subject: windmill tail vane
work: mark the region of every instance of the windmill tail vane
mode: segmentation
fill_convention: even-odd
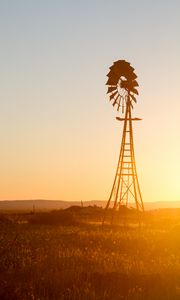
[[[107,94],[109,95],[109,99],[113,106],[124,115],[124,118],[116,117],[117,120],[124,122],[120,152],[116,171],[114,180],[109,199],[106,205],[104,218],[103,223],[105,222],[106,212],[109,207],[113,208],[113,212],[117,210],[122,206],[128,207],[134,203],[137,210],[140,211],[144,211],[144,206],[140,189],[137,173],[135,160],[134,147],[133,133],[132,122],[142,120],[139,118],[132,118],[132,109],[137,101],[135,97],[139,94],[137,88],[139,86],[137,80],[137,76],[134,71],[134,68],[130,64],[124,60],[119,60],[114,62],[110,69],[109,73],[107,75],[108,79],[106,84],[108,87]]]

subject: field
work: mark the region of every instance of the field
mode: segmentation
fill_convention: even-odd
[[[111,226],[106,224],[102,227],[101,222],[103,210],[97,207],[81,208],[74,207],[68,210],[30,214],[26,213],[1,213],[0,218],[0,299],[61,299],[75,300],[114,299],[141,300],[180,299],[180,209],[159,210],[146,213],[140,217],[140,224],[137,220],[136,214],[132,211],[125,211],[116,215],[116,225]],[[117,219],[121,220],[118,224]]]

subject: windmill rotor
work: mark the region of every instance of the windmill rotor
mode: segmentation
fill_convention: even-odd
[[[119,60],[114,62],[112,66],[108,69],[111,69],[107,75],[108,79],[106,83],[107,86],[108,84],[108,89],[107,94],[111,94],[109,96],[109,100],[112,101],[113,106],[117,105],[117,111],[119,111],[121,106],[122,112],[123,114],[124,112],[124,108],[129,98],[132,108],[133,106],[132,102],[134,101],[136,104],[136,99],[135,95],[138,95],[138,91],[137,88],[139,85],[136,79],[137,79],[137,75],[135,74],[134,69],[130,64],[130,63],[124,60]]]

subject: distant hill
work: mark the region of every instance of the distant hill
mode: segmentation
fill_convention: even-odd
[[[5,200],[7,201],[1,200],[0,203],[0,210],[2,211],[21,210],[32,211],[34,206],[35,210],[48,210],[59,209],[63,209],[67,208],[71,206],[77,205],[81,206],[83,204],[83,206],[93,206],[95,205],[101,207],[105,207],[107,201],[103,200],[99,200],[85,201],[82,203],[81,201],[73,201],[51,200],[40,200],[36,199],[38,200]],[[159,201],[157,202],[148,202],[144,203],[145,209],[146,210],[150,210],[162,208],[180,208],[180,201],[176,201],[168,202]]]
[[[80,205],[86,206],[95,205],[100,206],[104,206],[106,202],[107,201],[84,201],[83,203],[80,201],[72,201],[52,200],[42,200],[36,199],[38,200],[1,200],[0,203],[0,210],[33,210],[35,207],[35,210],[48,210],[59,209],[63,209],[67,208],[71,206],[82,206]]]

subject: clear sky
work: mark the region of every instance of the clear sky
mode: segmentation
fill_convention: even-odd
[[[124,59],[132,63],[138,76],[140,94],[138,98],[138,102],[133,111],[133,116],[142,117],[143,121],[134,124],[134,135],[137,169],[144,202],[149,201],[180,200],[180,90],[179,86],[180,74],[180,0],[170,0],[123,0],[30,0],[0,0],[0,38],[1,42],[0,93],[0,199],[29,199],[36,198],[74,200],[104,200],[108,198],[113,181],[120,148],[122,125],[115,118],[118,114],[108,101],[105,84],[108,69],[115,60]]]

